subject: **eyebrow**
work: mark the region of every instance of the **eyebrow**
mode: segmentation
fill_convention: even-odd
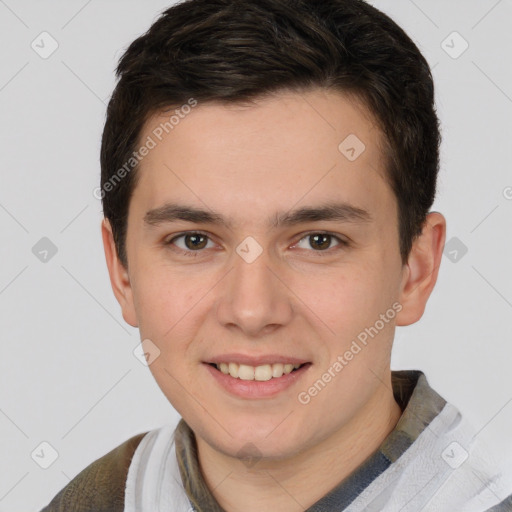
[[[329,203],[316,206],[306,207],[284,212],[278,212],[268,220],[268,226],[274,229],[284,225],[289,227],[308,222],[332,221],[345,222],[355,222],[364,223],[371,222],[372,217],[368,211],[350,204],[342,202],[343,203]],[[144,223],[150,226],[155,226],[180,220],[193,223],[200,223],[224,226],[228,228],[232,228],[232,223],[220,214],[191,206],[174,203],[167,203],[163,206],[147,211],[144,217]]]

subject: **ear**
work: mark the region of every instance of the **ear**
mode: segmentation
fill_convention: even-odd
[[[396,326],[404,326],[412,324],[418,321],[424,313],[427,301],[436,283],[446,237],[446,221],[443,215],[437,212],[430,212],[427,217],[421,233],[414,241],[407,263],[404,267],[404,272],[400,292],[400,302],[403,309],[397,314]]]
[[[126,322],[133,327],[138,326],[134,304],[131,284],[130,281],[128,271],[121,262],[118,256],[110,223],[107,219],[103,219],[101,227],[105,255],[112,288],[115,296],[121,307],[123,317]]]

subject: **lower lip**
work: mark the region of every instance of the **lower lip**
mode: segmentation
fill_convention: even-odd
[[[207,363],[203,363],[214,379],[228,392],[236,396],[248,399],[253,398],[269,398],[277,395],[290,387],[300,379],[308,370],[311,365],[309,362],[298,369],[282,376],[278,378],[273,378],[267,381],[245,380],[234,378],[223,373]]]

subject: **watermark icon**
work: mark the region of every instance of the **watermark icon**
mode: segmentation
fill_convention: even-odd
[[[43,59],[47,59],[58,49],[59,45],[56,39],[52,35],[45,31],[42,31],[31,43],[31,48]]]
[[[465,255],[468,251],[468,247],[457,237],[452,237],[449,241],[445,243],[443,254],[453,263],[458,263]]]
[[[469,48],[469,44],[458,31],[452,31],[441,43],[441,48],[453,59],[457,59]]]
[[[453,469],[456,469],[462,465],[469,456],[467,451],[458,443],[454,441],[449,445],[445,449],[442,453],[441,456],[446,463]]]
[[[255,261],[262,253],[263,249],[259,243],[252,237],[248,235],[236,248],[237,254],[249,264]]]
[[[503,194],[504,198],[508,200],[512,200],[512,186],[508,186],[503,189]]]
[[[150,366],[160,355],[161,351],[155,343],[149,339],[145,339],[138,345],[137,345],[133,351],[134,356],[139,360],[139,362],[145,366]]]
[[[42,237],[32,248],[32,252],[42,263],[46,263],[52,259],[58,251],[57,247],[50,239],[46,237]]]
[[[237,453],[237,458],[241,460],[247,468],[251,468],[263,457],[260,451],[254,444],[249,442],[244,445]]]
[[[350,134],[339,144],[338,149],[349,161],[355,161],[364,151],[366,147],[364,143],[354,134]]]
[[[169,117],[168,120],[159,124],[146,139],[142,145],[135,151],[131,155],[123,165],[100,187],[96,187],[93,191],[93,196],[97,199],[103,199],[105,195],[115,189],[118,183],[128,175],[163,139],[165,135],[171,132],[179,123],[183,119],[187,116],[198,103],[194,98],[190,98],[187,103],[174,110],[174,114]]]
[[[358,354],[367,346],[370,337],[372,340],[403,308],[402,304],[395,302],[385,313],[381,314],[372,326],[366,328],[357,335],[356,339],[353,340],[348,350],[345,351],[343,355],[338,355],[337,359],[331,365],[308,389],[299,393],[297,397],[300,404],[305,405],[309,404],[312,398],[318,395],[354,358]]]
[[[49,443],[43,440],[31,453],[31,458],[43,469],[47,469],[56,461],[59,456],[57,450]]]

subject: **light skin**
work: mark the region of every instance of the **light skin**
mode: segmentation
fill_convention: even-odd
[[[409,325],[420,319],[437,278],[446,232],[445,219],[440,213],[429,213],[421,235],[416,238],[406,265],[400,258],[396,199],[386,179],[381,132],[363,106],[352,98],[332,91],[316,89],[301,93],[283,92],[257,100],[253,106],[199,104],[141,161],[139,180],[130,203],[126,243],[128,269],[118,260],[108,220],[101,227],[111,283],[126,322],[140,330],[141,339],[150,339],[161,352],[149,367],[161,390],[196,434],[201,472],[219,503],[227,512],[273,510],[292,512],[305,510],[337,485],[375,451],[396,424],[402,412],[392,396],[390,358],[395,325]],[[217,384],[206,364],[214,356],[235,352],[251,356],[274,354],[300,358],[311,364],[292,385],[271,398],[236,397]],[[308,404],[299,403],[298,394],[309,389],[349,347],[358,334],[374,324],[396,302],[401,309]],[[343,215],[332,218],[320,217],[277,223],[275,219],[302,209],[344,203]],[[206,218],[165,219],[165,204],[205,210],[226,222],[209,222]],[[352,162],[337,147],[351,133],[365,143],[365,150]],[[252,263],[245,261],[235,249],[250,235],[263,250]],[[146,124],[140,138],[142,142],[168,116],[154,115]],[[194,235],[198,231],[206,237],[198,250],[184,234]],[[253,464],[244,463],[240,454],[257,456]]]

